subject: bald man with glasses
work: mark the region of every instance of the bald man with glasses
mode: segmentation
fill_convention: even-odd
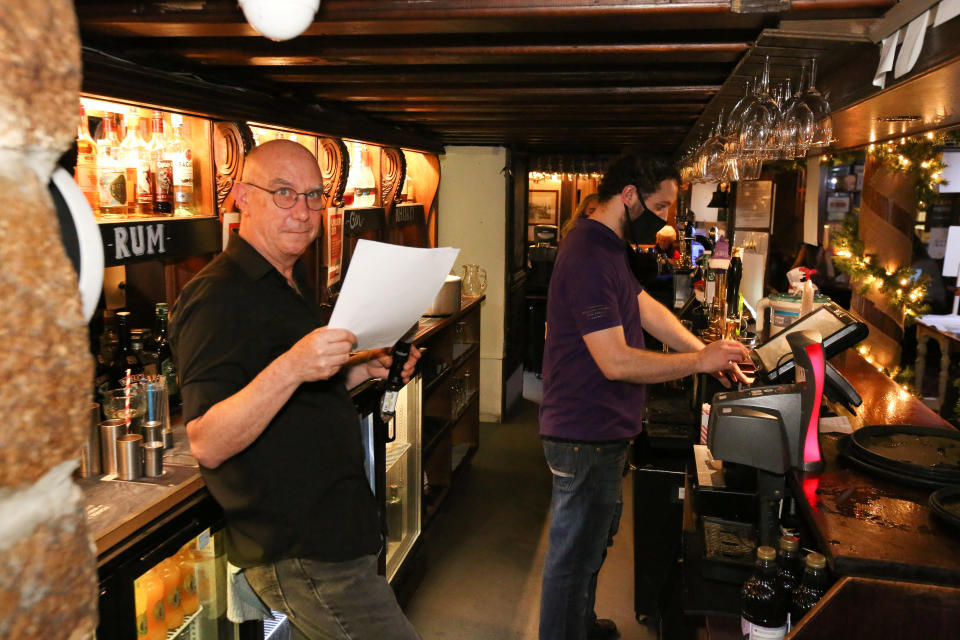
[[[287,614],[293,626],[293,638],[417,640],[419,636],[402,612],[388,583],[377,572],[377,555],[384,544],[377,503],[366,476],[359,418],[348,391],[368,378],[386,376],[393,358],[384,350],[350,356],[357,339],[349,330],[323,327],[316,297],[307,284],[301,256],[322,231],[323,179],[315,157],[295,141],[275,140],[256,147],[247,157],[242,178],[232,191],[241,214],[239,233],[232,236],[226,249],[185,287],[172,312],[171,338],[181,377],[183,416],[192,450],[209,491],[225,511],[227,555],[268,607]],[[404,381],[408,380],[420,355],[414,347],[403,369]]]

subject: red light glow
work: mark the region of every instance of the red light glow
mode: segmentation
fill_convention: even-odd
[[[813,344],[805,348],[813,366],[814,381],[812,381],[815,387],[814,398],[804,444],[804,464],[818,463],[822,460],[819,444],[818,424],[824,384],[824,358],[821,344]],[[807,381],[808,385],[811,381]]]

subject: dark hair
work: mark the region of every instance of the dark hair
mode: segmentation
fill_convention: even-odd
[[[663,180],[674,180],[679,186],[680,180],[680,174],[673,165],[665,159],[657,157],[631,154],[621,156],[608,167],[598,188],[598,195],[603,202],[618,194],[629,185],[633,185],[639,188],[641,196],[647,196],[656,192]]]

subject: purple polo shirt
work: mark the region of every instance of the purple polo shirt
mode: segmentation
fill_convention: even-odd
[[[643,348],[644,343],[637,297],[643,289],[631,272],[626,257],[624,241],[605,225],[592,219],[581,219],[563,240],[550,280],[547,304],[547,333],[543,364],[543,397],[539,417],[541,435],[575,440],[602,441],[632,438],[640,433],[646,392],[645,385],[608,380],[597,366],[583,339],[586,334],[622,325],[628,346]]]

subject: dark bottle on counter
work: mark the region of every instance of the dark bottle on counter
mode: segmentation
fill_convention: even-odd
[[[387,528],[389,541],[397,542],[401,540],[403,536],[403,520],[402,501],[399,494],[399,485],[390,483],[386,504]]]
[[[739,250],[736,251],[730,261],[727,271],[727,305],[728,313],[738,313],[739,307],[739,302],[740,286],[743,272],[742,263]]]
[[[776,550],[769,546],[760,546],[757,551],[757,559],[753,574],[744,584],[741,591],[741,631],[744,640],[781,640],[785,637],[787,629],[787,600],[784,593],[779,588],[777,576]]]
[[[155,321],[153,338],[144,349],[151,354],[151,359],[156,365],[157,373],[165,377],[168,393],[171,403],[179,401],[179,390],[177,370],[174,363],[171,349],[167,335],[168,317],[168,305],[164,303],[155,303]]]
[[[813,552],[806,557],[804,571],[800,583],[793,591],[790,604],[790,617],[792,625],[796,625],[819,601],[829,588],[829,576],[826,569],[826,559],[822,554]]]
[[[777,575],[782,594],[789,595],[799,585],[803,570],[803,564],[799,549],[799,543],[796,537],[789,535],[783,535],[779,540],[779,546],[777,558],[778,571]]]
[[[143,373],[143,364],[132,347],[130,320],[130,312],[122,311],[116,313],[118,344],[117,355],[115,359],[116,366],[115,371],[118,377],[112,381],[113,388],[120,388],[124,386],[124,382],[128,369],[131,375],[135,376]]]
[[[115,318],[111,310],[105,309],[103,313],[103,328],[97,340],[98,344],[94,352],[95,360],[94,401],[102,404],[105,392],[112,388],[118,378],[122,376],[116,359],[118,348],[118,339],[115,322]]]

